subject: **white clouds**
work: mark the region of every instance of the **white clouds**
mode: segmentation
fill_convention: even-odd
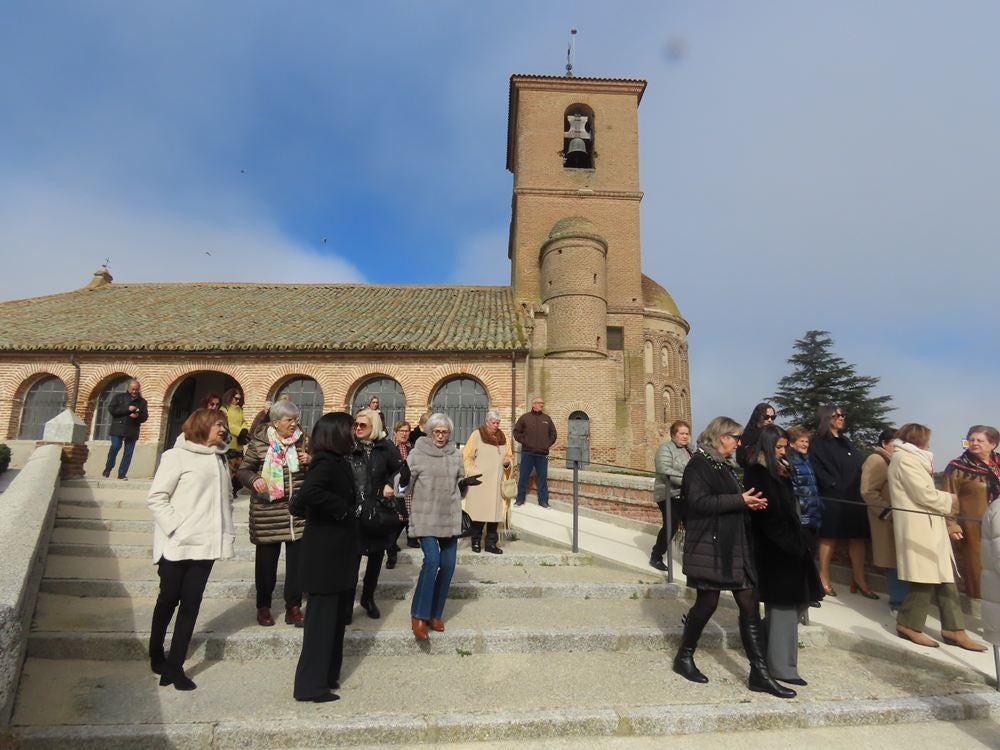
[[[143,208],[113,197],[18,184],[16,188],[0,185],[0,254],[6,267],[20,268],[20,272],[5,274],[0,286],[0,299],[18,298],[67,291],[84,286],[107,257],[111,259],[111,272],[117,282],[202,281],[344,282],[362,280],[361,274],[351,263],[332,255],[321,255],[283,235],[266,217],[252,215],[248,210],[240,217],[231,211],[223,220],[189,214],[173,214],[161,209]]]

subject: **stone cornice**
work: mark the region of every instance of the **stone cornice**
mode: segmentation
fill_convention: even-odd
[[[557,197],[586,198],[595,198],[634,201],[641,201],[644,195],[642,191],[625,191],[555,188],[527,187],[515,187],[514,196],[527,195],[537,195]]]
[[[643,308],[643,316],[649,318],[654,318],[675,323],[683,327],[686,333],[690,333],[690,324],[683,318],[668,312],[652,308]]]

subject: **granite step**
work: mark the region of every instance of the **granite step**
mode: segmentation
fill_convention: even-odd
[[[53,532],[49,550],[50,555],[152,559],[152,532],[120,532],[103,530],[56,527]],[[593,558],[587,553],[574,553],[551,545],[519,539],[501,542],[505,554],[472,553],[466,540],[459,544],[458,565],[497,566],[575,566],[592,564]],[[255,547],[246,535],[238,535],[235,544],[235,559],[245,561],[254,560]],[[422,565],[423,554],[419,549],[409,548],[404,544],[398,556],[398,565]]]
[[[711,682],[697,686],[672,673],[669,654],[642,652],[590,652],[412,655],[394,656],[370,655],[345,658],[339,701],[325,704],[298,703],[290,697],[296,659],[264,661],[188,661],[187,671],[199,686],[193,694],[160,687],[144,661],[27,660],[8,743],[38,749],[72,746],[112,748],[298,748],[432,742],[523,741],[575,736],[592,745],[604,737],[676,735],[768,729],[995,718],[1000,715],[1000,697],[986,685],[948,672],[909,667],[904,660],[879,658],[828,647],[802,648],[799,670],[811,683],[788,701],[746,690],[746,661],[734,651],[710,648],[699,649],[699,665]]]
[[[673,599],[638,602],[630,600],[554,600],[545,606],[512,611],[509,602],[484,600],[470,607],[460,600],[450,602],[446,610],[447,632],[434,637],[429,649],[415,640],[411,634],[409,606],[399,601],[381,601],[382,617],[373,621],[358,607],[345,639],[345,653],[352,655],[373,654],[383,655],[472,653],[514,653],[568,651],[659,651],[676,649],[682,629],[681,618],[691,603]],[[154,599],[86,599],[41,595],[29,642],[29,656],[52,659],[144,659]],[[205,600],[192,647],[192,658],[219,660],[278,659],[295,657],[301,645],[302,630],[281,623],[271,628],[260,627],[254,622],[255,602],[249,599],[237,602]],[[741,648],[735,611],[722,610],[703,635],[703,645]],[[826,642],[826,632],[818,628],[803,628],[799,638],[805,643],[818,646]]]

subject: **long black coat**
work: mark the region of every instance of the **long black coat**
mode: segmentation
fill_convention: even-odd
[[[108,406],[108,410],[112,418],[109,434],[113,436],[121,436],[131,439],[138,439],[140,431],[140,425],[148,420],[148,403],[141,395],[134,397],[127,392],[114,394]],[[130,417],[129,406],[136,406],[138,417],[134,418]]]
[[[683,561],[683,570],[689,584],[697,588],[725,590],[736,590],[752,587],[756,578],[752,548],[749,511],[742,496],[742,490],[734,471],[730,466],[711,461],[699,450],[691,458],[684,470],[681,496],[685,506],[685,539]]]
[[[357,585],[360,552],[355,516],[355,492],[353,471],[346,458],[327,451],[317,451],[312,455],[310,468],[300,489],[292,498],[291,512],[307,519],[300,560],[300,577],[302,592],[318,594],[331,594],[354,589]]]
[[[361,443],[356,442],[352,452],[348,459],[352,468],[355,484],[356,504],[360,505],[367,497],[382,497],[383,490],[386,485],[393,486],[393,478],[396,473],[400,473],[400,484],[409,485],[410,475],[409,467],[402,459],[396,446],[387,439],[375,440],[368,455]],[[383,550],[388,548],[390,541],[387,534],[383,537],[375,537],[362,533],[361,544],[363,552]]]
[[[764,494],[768,502],[766,509],[752,512],[750,516],[753,534],[755,562],[758,575],[758,597],[763,603],[775,605],[800,605],[820,600],[823,596],[822,585],[811,553],[806,530],[802,527],[796,508],[797,502],[790,479],[775,479],[763,465],[751,464],[746,470],[744,481],[747,487],[753,487]]]
[[[822,524],[819,534],[820,538],[866,538],[870,536],[867,514],[867,507],[860,494],[861,471],[865,456],[844,436],[835,437],[831,436],[813,438],[810,445],[809,459],[815,473],[819,491],[822,498],[832,498],[831,502],[822,502]],[[854,505],[836,501],[837,499],[851,501]]]

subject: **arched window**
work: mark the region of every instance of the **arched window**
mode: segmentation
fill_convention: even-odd
[[[300,425],[305,434],[310,434],[315,423],[323,413],[323,405],[324,399],[322,390],[317,381],[307,377],[301,377],[290,380],[280,387],[275,395],[276,399],[285,396],[300,409]]]
[[[669,350],[667,346],[662,346],[660,351],[661,367],[664,374],[668,372],[670,358],[669,354]]]
[[[648,422],[655,422],[656,418],[655,405],[655,390],[652,383],[647,383],[645,387],[645,420]]]
[[[18,435],[18,439],[27,440],[42,440],[45,423],[60,413],[66,402],[66,386],[60,378],[53,376],[45,376],[29,388],[25,396]]]
[[[644,341],[644,372],[648,374],[653,372],[653,344],[649,341]]]
[[[566,109],[563,120],[564,134],[564,147],[563,151],[564,167],[572,169],[591,169],[594,165],[594,114],[591,108],[582,104],[575,104]]]
[[[386,424],[384,426],[387,435],[391,437],[395,422],[405,419],[405,396],[402,388],[398,381],[388,377],[378,377],[367,381],[361,385],[356,392],[352,404],[352,414],[368,406],[373,397],[377,397],[379,401],[379,409],[384,416]]]
[[[92,440],[109,440],[112,418],[108,410],[111,399],[118,394],[126,391],[131,378],[127,376],[122,376],[112,381],[104,388],[100,394],[94,411],[93,422]]]
[[[489,407],[489,397],[483,386],[477,381],[468,377],[457,377],[445,382],[434,395],[431,405],[432,412],[441,412],[450,417],[454,423],[455,430],[452,436],[454,442],[464,444],[473,431],[483,424]]]
[[[668,389],[664,389],[662,395],[663,421],[665,424],[669,424],[673,422],[672,411],[671,413],[672,403],[672,392]]]
[[[683,415],[683,418],[689,421],[691,420],[691,415],[689,397],[688,391],[683,388],[680,394],[681,403],[679,406],[679,413]]]

